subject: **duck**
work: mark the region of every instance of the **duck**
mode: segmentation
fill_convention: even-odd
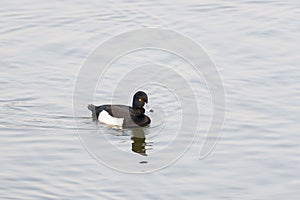
[[[122,105],[109,105],[109,104],[97,106],[90,104],[86,107],[92,112],[92,118],[104,124],[115,127],[129,128],[144,127],[148,126],[151,122],[151,120],[145,113],[145,108],[148,103],[148,98],[147,94],[143,91],[138,91],[134,94],[132,102],[132,106]]]

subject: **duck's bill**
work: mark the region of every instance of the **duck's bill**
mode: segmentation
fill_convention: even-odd
[[[145,105],[143,107],[145,110],[145,112],[154,112],[152,108],[151,110],[151,108],[146,102]]]

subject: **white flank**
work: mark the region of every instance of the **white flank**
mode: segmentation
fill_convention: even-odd
[[[99,121],[106,124],[116,126],[120,126],[120,128],[123,124],[124,118],[117,118],[113,117],[110,115],[109,114],[107,111],[104,110],[100,112],[98,119]]]

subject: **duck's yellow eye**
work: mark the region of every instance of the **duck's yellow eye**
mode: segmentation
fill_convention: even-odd
[[[140,102],[143,100],[140,98],[137,100]]]

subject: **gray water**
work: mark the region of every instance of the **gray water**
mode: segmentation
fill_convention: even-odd
[[[299,44],[298,40],[299,32],[300,5],[298,1],[189,1],[175,2],[171,1],[74,1],[70,2],[56,1],[47,2],[37,1],[17,2],[4,0],[0,4],[0,78],[1,93],[0,98],[0,199],[6,199],[188,199],[299,199],[300,177],[300,143],[299,126],[300,97]],[[77,127],[74,122],[72,102],[74,84],[82,64],[91,51],[104,41],[120,33],[144,27],[155,27],[178,31],[202,45],[215,64],[222,78],[226,95],[226,117],[221,138],[211,153],[203,159],[198,159],[204,132],[200,130],[192,145],[179,160],[167,167],[152,173],[138,174],[126,173],[111,169],[95,159],[82,143],[77,131],[81,128],[92,141],[98,138],[100,129],[112,143],[132,158],[134,167],[150,166],[152,161],[162,161],[167,157],[158,152],[167,144],[171,131],[159,137],[152,136],[152,127],[145,130],[147,156],[132,151],[131,132],[105,128],[91,120],[89,110],[82,110],[82,115],[76,117]],[[97,88],[95,101],[102,104],[109,89]],[[98,150],[117,160],[122,158],[99,145]],[[159,96],[152,87],[148,87],[150,100],[154,102],[158,101]],[[202,106],[201,121],[206,121],[209,111],[206,107],[207,99]],[[168,108],[163,111],[177,116],[178,103]],[[126,96],[119,96],[120,103],[127,104],[130,100],[131,93]],[[174,101],[166,95],[161,99],[171,105]],[[206,94],[204,85],[199,91],[199,96]],[[160,125],[160,116],[155,117],[154,111],[152,118],[158,119],[155,125]]]

